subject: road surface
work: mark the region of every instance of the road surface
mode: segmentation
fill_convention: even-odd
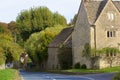
[[[112,78],[114,74],[113,73],[105,74],[96,74],[82,75],[69,75],[57,74],[42,72],[30,72],[20,71],[21,77],[22,75],[22,80],[112,80]]]

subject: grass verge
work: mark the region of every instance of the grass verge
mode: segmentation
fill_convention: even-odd
[[[107,73],[116,72],[120,71],[120,67],[113,67],[111,68],[98,69],[95,70],[91,69],[76,69],[62,70],[51,70],[47,72],[51,72],[54,73],[67,74],[73,74],[77,75],[75,74],[81,75],[88,74],[101,73]]]
[[[5,70],[0,70],[0,80],[20,80],[19,72],[17,70],[13,69],[3,69]]]
[[[62,71],[71,72],[75,72],[88,73],[105,73],[116,72],[120,71],[120,66],[118,67],[113,67],[109,68],[99,69],[94,70],[92,69],[74,69],[64,70]]]

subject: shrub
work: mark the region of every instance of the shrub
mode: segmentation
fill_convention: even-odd
[[[118,73],[114,76],[112,80],[120,80],[120,72]]]
[[[76,69],[80,69],[80,63],[79,62],[75,64],[74,67]]]
[[[87,67],[84,63],[82,66],[81,64],[81,69],[86,69]]]

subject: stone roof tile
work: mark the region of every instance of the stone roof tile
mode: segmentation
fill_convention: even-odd
[[[104,7],[107,1],[105,0],[103,1],[88,1],[84,2],[84,5],[87,13],[88,19],[91,25],[92,24],[97,20],[97,19]]]
[[[120,1],[113,1],[114,4],[119,11],[120,11]]]
[[[71,44],[72,43],[72,39],[68,39],[69,36],[70,36],[73,30],[73,27],[66,28],[62,30],[61,32],[53,39],[53,41],[48,45],[48,47],[59,47],[63,45],[63,42],[65,44],[66,47],[68,45],[68,46],[73,46]],[[67,39],[68,39],[68,40]],[[67,41],[66,40],[67,40]],[[66,42],[65,41],[66,41]],[[71,42],[70,42],[71,41]],[[64,42],[65,42],[65,43]]]
[[[105,6],[108,0],[106,0],[96,1],[98,0],[94,1],[90,0],[92,1],[84,1],[84,5],[87,13],[88,19],[90,23],[90,24],[94,24],[97,19]],[[119,11],[120,11],[120,1],[113,1],[114,4]]]

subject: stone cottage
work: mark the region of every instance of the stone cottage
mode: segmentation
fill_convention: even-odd
[[[97,68],[101,68],[108,67],[109,65],[109,64],[105,58],[101,56],[93,63],[92,63],[90,58],[84,57],[82,55],[85,45],[88,44],[93,48],[96,50],[98,50],[107,47],[115,48],[119,48],[120,44],[120,1],[104,0],[82,0],[78,13],[77,21],[76,22],[73,33],[72,34],[72,42],[73,60],[73,64],[80,62],[80,64],[84,64],[88,67],[86,68],[91,68],[94,66],[92,65],[99,67]],[[120,66],[120,57],[115,57],[113,62],[112,65],[115,66]],[[95,53],[96,55],[96,52]]]
[[[60,67],[58,59],[59,50],[61,47],[68,48],[71,50],[72,50],[72,34],[71,36],[73,29],[72,27],[68,27],[70,28],[66,28],[61,31],[53,40],[48,46],[48,56],[47,69],[59,69]]]
[[[102,55],[98,55],[96,51],[107,47],[112,48],[120,49],[120,1],[104,0],[82,0],[81,3],[78,13],[76,23],[74,27],[72,28],[67,28],[62,31],[61,32],[49,45],[48,48],[48,69],[55,69],[59,64],[57,56],[58,52],[58,49],[70,39],[72,39],[68,42],[72,45],[71,46],[73,58],[73,67],[76,63],[80,63],[81,65],[85,64],[87,67],[88,68],[103,68],[108,67],[111,65],[110,62],[112,62],[112,67],[113,66],[120,66],[120,56],[113,53],[109,53],[110,55],[106,58],[104,54]],[[94,58],[83,56],[83,52],[85,49],[85,45],[88,44],[89,44],[90,48],[96,50],[92,53],[94,53]],[[109,58],[110,60],[107,59]],[[112,61],[111,59],[112,57]]]

